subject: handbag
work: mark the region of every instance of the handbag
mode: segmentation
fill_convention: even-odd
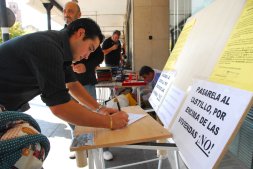
[[[37,122],[29,115],[21,112],[9,111],[0,112],[0,168],[7,169],[41,169],[42,165],[48,154],[50,149],[50,145],[49,141],[46,136],[41,134],[41,130]]]

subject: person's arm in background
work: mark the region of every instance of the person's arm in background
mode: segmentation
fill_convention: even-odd
[[[112,47],[105,49],[103,49],[104,56],[105,55],[106,55],[112,51],[117,49],[118,47],[117,43],[116,45],[115,43]]]
[[[120,65],[122,65],[123,67],[124,63],[124,60],[121,50],[122,47],[120,41],[118,42],[119,46],[118,45],[120,52]]]
[[[102,50],[104,54],[105,55],[106,55],[112,51],[115,50],[117,50],[118,46],[118,44],[114,44],[112,47],[111,44],[110,44],[108,39],[107,39],[103,42],[102,46]]]
[[[82,59],[81,61],[78,62],[80,63],[72,64],[73,71],[76,73],[80,73],[78,74],[82,73],[85,73],[87,71],[86,67],[84,63],[82,63]]]
[[[100,46],[92,53],[91,53],[88,59],[88,62],[84,62],[85,66],[87,71],[93,70],[94,72],[94,69],[102,63],[104,59],[104,55],[101,47]]]

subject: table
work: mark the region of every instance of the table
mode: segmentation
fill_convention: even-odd
[[[93,168],[94,162],[98,168],[104,168],[103,160],[100,154],[102,153],[102,149],[98,150],[99,148],[108,147],[122,146],[136,143],[152,141],[162,139],[170,138],[173,136],[168,131],[150,116],[146,115],[145,117],[134,123],[122,129],[116,130],[105,129],[101,128],[85,127],[78,126],[75,128],[74,135],[80,135],[86,133],[94,133],[94,144],[85,146],[74,147],[70,147],[70,150],[78,152],[76,161],[79,157],[78,154],[84,154],[79,152],[88,150],[89,157],[89,168]],[[130,106],[122,108],[123,111],[130,113],[134,113],[145,114],[144,110],[137,106]],[[132,145],[135,146],[137,145]]]

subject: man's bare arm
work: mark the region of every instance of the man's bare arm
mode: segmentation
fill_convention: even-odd
[[[126,113],[124,112],[117,112],[110,116],[108,115],[104,115],[96,113],[93,112],[85,108],[76,102],[72,100],[66,103],[54,106],[49,107],[53,114],[67,122],[71,123],[75,125],[84,126],[94,127],[115,129],[122,128],[126,126],[128,121],[128,117]]]
[[[77,82],[71,82],[66,84],[67,88],[68,88],[70,93],[72,96],[73,97],[80,103],[85,105],[90,108],[90,109],[95,110],[100,106],[97,102],[86,90],[82,85],[80,82],[76,81]]]

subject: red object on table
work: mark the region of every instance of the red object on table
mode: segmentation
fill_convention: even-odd
[[[124,81],[122,82],[122,86],[145,86],[147,83],[143,81],[136,81],[130,80],[132,81],[128,80],[130,81]]]

